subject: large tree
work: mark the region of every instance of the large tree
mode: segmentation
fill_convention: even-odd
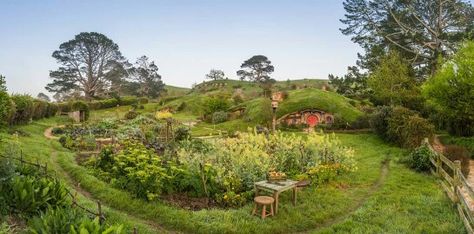
[[[329,80],[329,84],[335,88],[337,93],[341,94],[348,97],[358,99],[363,99],[367,98],[370,92],[367,85],[367,74],[360,71],[359,67],[355,66],[349,66],[348,69],[348,73],[342,77],[335,76],[331,74],[328,76]]]
[[[275,80],[270,77],[270,73],[274,72],[274,67],[271,62],[266,56],[260,55],[256,55],[243,62],[241,66],[241,70],[237,71],[237,75],[240,76],[240,79],[243,80],[247,79],[254,82],[258,83],[264,91],[264,96],[270,95],[270,90]]]
[[[51,92],[60,93],[66,93],[74,90],[78,90],[83,92],[86,98],[90,99],[106,92],[109,88],[111,81],[125,75],[122,67],[127,63],[119,50],[119,46],[106,36],[102,34],[94,32],[83,32],[75,36],[75,38],[60,45],[59,49],[53,52],[52,57],[56,59],[60,66],[57,70],[49,72],[53,82],[47,85],[46,89]]]
[[[423,93],[428,100],[442,116],[448,127],[449,133],[462,136],[474,136],[474,46],[474,42],[467,42],[462,49],[460,49],[452,59],[445,62],[445,63],[434,77],[430,78],[423,86]]]
[[[211,69],[209,73],[207,75],[206,73],[206,78],[212,80],[216,81],[217,80],[221,80],[225,79],[225,73],[221,70],[215,69]]]
[[[142,96],[146,96],[154,98],[158,97],[164,89],[164,84],[161,79],[161,77],[158,73],[158,68],[154,61],[150,61],[147,56],[142,56],[135,61],[135,66],[130,70],[130,74],[133,79],[140,84],[139,94]]]
[[[439,57],[443,57],[451,55],[455,52],[460,42],[467,38],[471,37],[474,27],[474,10],[469,2],[462,0],[345,0],[344,5],[346,12],[345,17],[340,21],[347,26],[340,30],[346,35],[352,36],[352,40],[362,46],[365,50],[365,55],[360,55],[359,65],[370,70],[378,66],[378,61],[389,49],[398,50],[401,55],[410,62],[413,68],[418,72],[419,76],[425,78],[428,74],[433,74],[438,66]]]
[[[411,107],[410,104],[414,104],[415,99],[420,93],[415,79],[411,73],[409,65],[395,50],[388,53],[388,54],[381,58],[380,65],[370,75],[367,82],[369,87],[373,92],[373,97],[378,104],[389,105],[401,105]]]

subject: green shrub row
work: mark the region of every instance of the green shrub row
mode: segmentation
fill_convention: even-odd
[[[53,116],[57,113],[58,109],[58,105],[41,100],[35,99],[28,95],[22,95],[16,94],[11,96],[6,93],[2,91],[0,94],[0,125],[13,125],[27,123],[32,120],[36,120]]]
[[[434,134],[434,127],[428,120],[423,118],[415,111],[399,106],[394,107],[388,106],[381,106],[370,116],[370,125],[378,135],[386,141],[394,143],[399,146],[409,148],[414,148],[420,145],[424,138],[431,138]]]
[[[149,100],[148,99],[143,97],[139,98],[131,96],[123,96],[125,97],[120,97],[100,100],[96,100],[88,102],[85,102],[90,110],[94,110],[110,108],[127,105],[138,104],[136,103],[145,104],[149,102]],[[58,105],[61,112],[69,112],[73,110],[72,105],[76,102],[66,102],[62,103],[59,103]]]

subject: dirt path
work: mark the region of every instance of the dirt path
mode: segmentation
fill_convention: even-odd
[[[313,229],[301,232],[299,233],[312,233],[317,231],[331,226],[342,222],[347,219],[351,216],[358,210],[365,205],[365,204],[372,196],[384,183],[389,173],[389,168],[390,160],[386,159],[388,160],[383,161],[381,165],[380,171],[380,175],[376,182],[371,186],[366,195],[362,198],[356,201],[354,206],[349,209],[344,215],[331,219],[327,220]]]

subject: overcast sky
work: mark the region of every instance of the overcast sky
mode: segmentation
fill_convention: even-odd
[[[231,78],[236,78],[236,72],[243,61],[257,54],[266,55],[275,66],[274,78],[278,80],[309,78],[326,78],[329,73],[340,75],[345,74],[347,66],[353,65],[361,49],[338,30],[343,26],[338,20],[344,16],[342,0],[261,0],[257,1],[245,0],[233,1],[203,0],[133,1],[117,0],[37,1],[0,0],[0,74],[6,75],[8,90],[15,93],[29,93],[35,96],[40,92],[45,92],[44,87],[49,81],[49,71],[56,69],[58,65],[51,55],[61,43],[71,39],[78,33],[93,31],[103,33],[118,44],[123,55],[131,61],[144,54],[156,61],[165,84],[188,87],[197,82],[201,82],[208,71],[212,68],[221,69]]]

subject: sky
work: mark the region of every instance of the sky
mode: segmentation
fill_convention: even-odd
[[[137,0],[95,0],[56,0],[28,1],[0,0],[0,74],[6,76],[8,90],[12,93],[28,93],[35,96],[40,92],[46,92],[44,88],[50,81],[49,71],[57,69],[58,65],[51,55],[62,43],[72,39],[80,32],[98,32],[104,34],[118,44],[123,55],[132,62],[143,54],[156,62],[163,80],[166,84],[185,87],[191,87],[193,83],[202,82],[210,69],[222,69],[230,79],[237,79],[236,73],[243,61],[254,55],[261,54],[267,56],[275,67],[272,77],[279,80],[310,78],[327,78],[328,74],[344,75],[348,66],[355,64],[357,53],[363,51],[338,29],[345,26],[339,21],[344,15],[342,0],[241,0],[237,1],[213,0],[157,0],[153,1]]]

